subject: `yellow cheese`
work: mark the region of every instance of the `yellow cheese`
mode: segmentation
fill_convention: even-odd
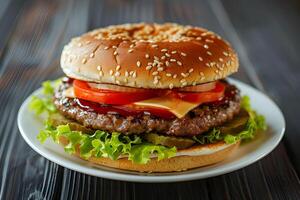
[[[74,90],[73,87],[71,87],[63,91],[63,96],[66,97],[71,98],[75,98]]]
[[[176,116],[176,117],[181,118],[186,115],[189,111],[198,106],[198,103],[187,102],[180,99],[175,98],[161,97],[156,97],[158,98],[153,98],[137,102],[133,103],[135,105],[142,106],[146,106],[158,108],[166,109],[168,110]]]
[[[158,98],[153,98],[133,103],[134,105],[146,107],[152,107],[157,108],[166,109],[175,115],[176,117],[181,118],[185,116],[189,111],[193,109],[199,105],[198,103],[187,102],[180,99],[175,98],[163,97],[156,97]],[[73,87],[69,88],[63,92],[63,96],[71,98],[75,98]]]

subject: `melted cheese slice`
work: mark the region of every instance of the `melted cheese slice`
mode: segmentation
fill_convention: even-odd
[[[187,102],[180,99],[175,98],[161,97],[156,97],[158,98],[153,98],[137,102],[133,103],[135,105],[142,106],[146,106],[150,107],[166,109],[168,110],[176,116],[176,117],[181,118],[186,115],[189,111],[193,109],[199,105],[198,103]]]
[[[199,105],[198,103],[187,102],[180,99],[175,98],[161,97],[156,97],[158,98],[153,98],[133,103],[134,105],[146,107],[151,107],[155,108],[166,109],[175,115],[176,117],[181,118],[185,116],[189,111],[193,109]],[[73,87],[69,88],[63,92],[63,96],[71,98],[75,98]]]
[[[64,90],[62,95],[65,97],[72,98],[77,98],[75,96],[73,87],[69,87],[68,89]]]

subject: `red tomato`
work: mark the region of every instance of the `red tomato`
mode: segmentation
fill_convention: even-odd
[[[174,116],[171,112],[165,109],[156,108],[152,107],[143,107],[134,105],[131,103],[135,102],[160,96],[167,96],[171,98],[177,98],[181,99],[185,101],[198,103],[198,104],[217,101],[224,96],[225,86],[222,82],[217,82],[213,90],[202,92],[191,92],[175,90],[167,90],[141,89],[133,88],[131,91],[128,87],[125,92],[106,89],[91,88],[87,82],[82,81],[78,80],[74,80],[73,84],[75,96],[80,99],[86,100],[92,103],[85,102],[84,104],[88,104],[88,108],[92,108],[94,110],[99,113],[105,114],[108,112],[115,112],[125,116],[132,115],[136,115],[145,112],[164,118],[173,118]],[[96,103],[100,103],[101,104],[93,105]],[[109,105],[103,105],[105,104],[111,104]]]
[[[88,83],[83,81],[78,80],[74,80],[73,82],[74,92],[75,96],[81,99],[82,99],[94,102],[105,104],[122,105],[155,97],[157,94],[155,91],[151,90],[141,89],[141,91],[129,92],[117,92],[110,90],[105,90],[93,88],[89,87]]]
[[[197,93],[193,92],[177,92],[178,97],[183,100],[185,101],[199,103],[199,104],[203,103],[216,101],[223,97],[224,96],[225,86],[225,85],[219,82],[217,82],[215,87],[213,90],[205,92],[201,92]]]

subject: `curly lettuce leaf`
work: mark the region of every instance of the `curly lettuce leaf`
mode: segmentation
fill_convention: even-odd
[[[53,81],[46,81],[42,83],[42,91],[43,97],[33,96],[29,105],[29,109],[35,112],[36,115],[39,115],[43,113],[51,114],[56,112],[56,108],[54,104],[53,105],[52,96],[53,98],[55,88],[60,81],[60,79]]]
[[[146,164],[154,153],[157,156],[158,160],[170,158],[176,155],[176,147],[170,148],[166,147],[143,142],[141,137],[137,136],[126,136],[116,132],[110,133],[98,130],[92,135],[85,134],[80,131],[75,131],[70,129],[69,125],[60,125],[55,128],[49,124],[46,124],[45,130],[42,130],[37,137],[42,144],[46,139],[50,137],[56,142],[59,143],[59,137],[63,136],[68,140],[68,144],[64,147],[65,151],[71,154],[76,152],[76,148],[79,148],[80,156],[86,159],[90,158],[91,156],[100,157],[105,157],[110,159],[115,160],[123,156],[127,156],[129,160],[135,163],[142,164]]]
[[[249,114],[249,118],[245,126],[244,130],[238,133],[234,134],[222,134],[222,133],[219,128],[215,128],[208,132],[204,134],[198,136],[194,136],[193,139],[197,142],[201,144],[214,143],[220,141],[224,141],[228,144],[236,143],[237,141],[242,140],[252,139],[255,135],[257,131],[261,130],[265,130],[267,127],[264,116],[258,114],[251,108],[250,99],[248,96],[243,96],[241,103],[241,108],[245,109],[248,113]]]
[[[155,145],[150,143],[144,143],[146,144],[137,145],[133,146],[133,147],[130,152],[129,157],[128,159],[140,164],[146,164],[150,159],[152,154],[156,154],[158,158],[158,160],[160,160],[173,157],[176,155],[176,147],[173,147],[171,148],[159,145]]]

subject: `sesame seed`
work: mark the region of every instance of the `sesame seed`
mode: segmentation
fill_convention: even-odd
[[[99,76],[102,77],[103,75],[103,71],[99,71]]]
[[[153,44],[152,47],[155,48],[159,46],[157,44]]]
[[[167,78],[168,77],[171,77],[173,75],[170,73],[166,73]]]
[[[169,88],[172,89],[173,88],[173,84],[171,84],[173,83],[169,84]]]
[[[211,56],[212,56],[212,53],[209,51],[206,52],[206,53]]]
[[[170,62],[176,62],[176,59],[170,59]]]
[[[129,49],[128,51],[129,53],[133,52],[133,49]]]
[[[118,54],[117,51],[113,51],[115,52],[112,54],[116,56]]]
[[[171,54],[176,54],[178,52],[176,51],[172,51]]]
[[[211,67],[210,64],[211,63],[205,63],[206,66]]]
[[[156,56],[154,56],[154,60],[158,60],[160,59]]]
[[[202,36],[201,38],[200,36],[195,39],[197,40],[202,40]]]
[[[206,49],[210,48],[209,47],[209,46],[205,44],[204,47]]]
[[[113,75],[114,71],[112,70],[110,70],[109,73],[111,75]]]
[[[181,73],[181,76],[185,77],[185,78],[189,76],[189,73]]]
[[[213,43],[214,41],[213,40],[205,39],[205,41],[209,43]]]
[[[223,52],[223,55],[228,56],[229,54],[227,52]]]
[[[181,66],[182,66],[182,63],[179,61],[177,61],[177,64]]]
[[[116,71],[119,71],[121,67],[122,66],[118,65],[117,64]]]
[[[90,58],[92,58],[96,55],[93,53],[92,53],[90,54]]]
[[[101,71],[102,67],[98,65],[97,68],[98,71]]]
[[[174,74],[173,77],[173,79],[177,78],[177,74]]]
[[[165,53],[166,58],[167,57],[170,57],[171,55],[167,53]]]
[[[161,52],[165,52],[169,50],[166,49],[161,49]]]
[[[128,47],[133,48],[134,46],[134,44],[132,44]]]
[[[105,50],[109,49],[109,47],[107,46],[105,46],[104,49]]]
[[[186,86],[187,84],[187,82],[183,82],[182,85],[182,86]]]
[[[114,46],[111,47],[115,49],[118,47],[114,45]]]
[[[192,84],[194,87],[196,85],[196,81],[193,81]]]
[[[187,81],[185,79],[181,79],[180,82],[183,83]]]
[[[161,60],[164,60],[166,57],[167,56],[163,56],[162,55]]]
[[[153,76],[158,75],[158,71],[154,71],[152,74]]]
[[[150,65],[149,64],[146,68],[146,70],[151,70],[152,66]]]
[[[128,77],[129,75],[128,71],[125,71],[125,77]]]
[[[82,64],[85,64],[87,61],[87,59],[85,58],[82,59]]]
[[[221,58],[218,59],[220,60],[218,61],[223,62],[223,59]]]
[[[188,54],[181,52],[182,57],[183,56],[186,56]]]
[[[200,76],[204,76],[204,73],[202,72],[200,72]]]
[[[199,56],[198,59],[201,61],[203,61],[203,58]]]
[[[156,79],[152,82],[156,85],[157,85],[159,81],[160,80]]]
[[[189,69],[188,73],[189,72],[190,73],[192,73],[194,69],[193,68]]]
[[[165,64],[167,66],[169,66],[170,63],[168,62],[170,61],[166,61]]]
[[[145,54],[145,58],[149,58],[150,57],[149,54]]]
[[[120,72],[118,70],[115,74],[115,76],[120,76]]]
[[[133,78],[136,78],[137,75],[135,70],[134,73],[132,75]]]
[[[157,71],[163,71],[165,69],[163,67],[159,67],[158,69],[157,67]]]
[[[138,68],[139,67],[141,66],[141,62],[139,61],[138,60],[136,64]]]

